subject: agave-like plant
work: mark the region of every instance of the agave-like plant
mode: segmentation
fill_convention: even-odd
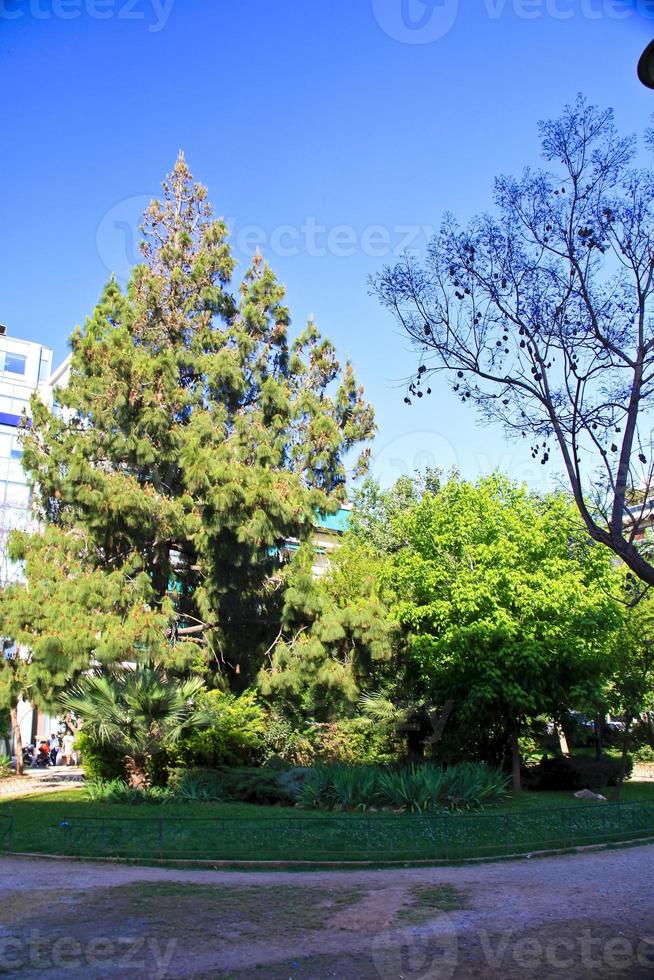
[[[451,766],[446,771],[447,782],[446,797],[446,802],[450,809],[467,809],[473,807],[480,807],[487,803],[493,802],[505,796],[508,790],[509,779],[508,775],[483,763],[466,762]]]
[[[323,766],[316,766],[312,771],[304,783],[298,794],[298,802],[304,806],[316,808],[333,805],[332,784],[332,776],[331,767]]]
[[[184,774],[176,792],[176,796],[183,802],[215,802],[224,799],[223,794],[220,792],[219,785],[216,779],[212,779],[201,774],[190,772]]]
[[[444,769],[434,764],[413,765],[397,770],[376,766],[354,766],[342,765],[318,767],[310,774],[299,796],[300,802],[307,806],[337,809],[365,809],[375,803],[421,813],[441,809],[465,809],[482,806],[499,799],[506,793],[509,779],[507,775],[482,763],[461,763]]]
[[[398,771],[387,770],[380,773],[379,782],[384,802],[392,806],[403,807],[414,812],[424,812],[434,808],[438,805],[443,779],[442,771],[430,766],[423,766],[413,765]]]
[[[379,795],[377,771],[373,768],[351,765],[337,765],[332,767],[330,793],[332,805],[336,809],[364,809],[376,803]]]
[[[107,673],[100,672],[86,676],[75,689],[61,697],[62,706],[82,719],[83,729],[97,742],[119,747],[125,756],[125,766],[130,787],[139,789],[149,786],[147,764],[149,760],[172,746],[189,730],[211,721],[198,706],[198,699],[203,689],[203,682],[198,678],[182,681],[168,677],[162,669],[147,665],[115,670]]]

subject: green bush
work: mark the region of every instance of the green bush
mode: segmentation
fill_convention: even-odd
[[[187,767],[208,767],[225,766],[248,767],[263,761],[266,755],[267,713],[258,702],[254,691],[247,691],[238,697],[218,690],[206,693],[201,706],[213,717],[210,726],[196,731],[181,739],[176,748],[172,764]]]
[[[80,752],[81,761],[87,781],[96,783],[101,782],[106,783],[125,778],[125,757],[123,752],[111,745],[101,745],[95,742],[88,733],[81,731],[75,735],[75,749]]]
[[[174,775],[172,782],[176,798],[185,802],[244,802],[264,805],[289,804],[295,801],[291,791],[283,785],[282,778],[286,775],[264,768],[248,768],[192,770]]]
[[[317,767],[308,777],[298,796],[299,802],[306,806],[333,809],[366,809],[372,807],[388,807],[420,812],[442,809],[453,810],[479,807],[500,800],[507,792],[508,778],[503,772],[481,763],[463,763],[444,768],[429,764],[414,765],[399,769],[394,769],[376,766],[355,766],[341,765]]]
[[[122,780],[117,778],[107,781],[95,780],[87,783],[86,792],[88,799],[94,802],[100,802],[139,805],[149,804],[154,805],[160,805],[174,801],[175,795],[172,790],[163,787],[155,786],[139,789],[130,787]]]
[[[11,759],[3,753],[0,757],[0,778],[10,777],[13,773],[11,765]]]
[[[290,767],[281,771],[277,770],[277,775],[278,783],[287,794],[294,800],[298,800],[301,792],[303,788],[313,771],[310,767]]]
[[[635,761],[642,763],[654,763],[654,748],[650,745],[643,745],[638,748],[634,754]]]
[[[598,760],[587,756],[576,756],[569,757],[560,756],[542,759],[538,765],[527,772],[526,786],[531,789],[547,791],[577,791],[583,789],[597,790],[616,785],[620,777],[622,765],[620,759],[606,757]],[[633,761],[628,757],[625,772],[625,778],[629,777],[633,769]]]
[[[266,768],[281,773],[291,769],[294,767],[289,762],[278,755],[274,754],[269,757],[264,764]]]
[[[311,736],[315,749],[316,760],[326,764],[337,764],[341,763],[361,766],[391,762],[397,757],[397,747],[392,744],[393,725],[381,725],[367,718],[343,719],[335,722],[313,725]]]
[[[312,740],[307,733],[294,728],[286,719],[274,715],[269,719],[264,738],[266,749],[265,754],[268,761],[273,757],[291,766],[307,767],[314,763],[316,751]]]

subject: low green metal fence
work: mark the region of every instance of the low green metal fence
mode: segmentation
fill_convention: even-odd
[[[0,853],[10,849],[12,837],[13,817],[9,815],[0,815]]]
[[[392,814],[333,815],[267,819],[143,817],[67,817],[53,827],[43,828],[43,848],[34,840],[32,849],[75,855],[173,859],[291,861],[351,861],[454,860],[621,841],[654,836],[654,802],[624,804],[596,804],[541,811],[426,815]]]

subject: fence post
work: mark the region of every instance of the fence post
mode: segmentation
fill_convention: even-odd
[[[64,854],[66,854],[68,850],[69,830],[70,825],[68,819],[65,817],[60,823],[60,827],[62,831],[63,841],[63,846]]]

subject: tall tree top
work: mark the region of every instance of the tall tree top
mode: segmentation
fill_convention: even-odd
[[[122,600],[130,607],[134,575],[143,574],[138,600],[161,613],[167,627],[160,631],[161,650],[185,636],[188,653],[212,655],[234,665],[249,658],[274,625],[285,583],[279,550],[290,537],[304,542],[312,536],[317,512],[334,512],[345,497],[347,456],[374,434],[373,413],[348,361],[342,365],[331,342],[321,336],[312,321],[292,339],[284,289],[260,254],[255,255],[241,282],[232,288],[234,265],[224,221],[213,217],[206,189],[194,181],[182,153],[163,185],[163,197],[146,208],[143,226],[143,262],[134,269],[125,293],[111,280],[85,326],[74,331],[69,385],[58,393],[59,411],[34,402],[32,428],[24,437],[24,463],[50,534],[39,554],[50,570],[37,569],[38,539],[22,546],[33,578],[57,579],[53,527],[76,542],[76,575],[92,570],[115,591],[117,570],[126,576]],[[78,601],[61,581],[61,604]],[[354,470],[364,470],[368,456],[364,451]]]

